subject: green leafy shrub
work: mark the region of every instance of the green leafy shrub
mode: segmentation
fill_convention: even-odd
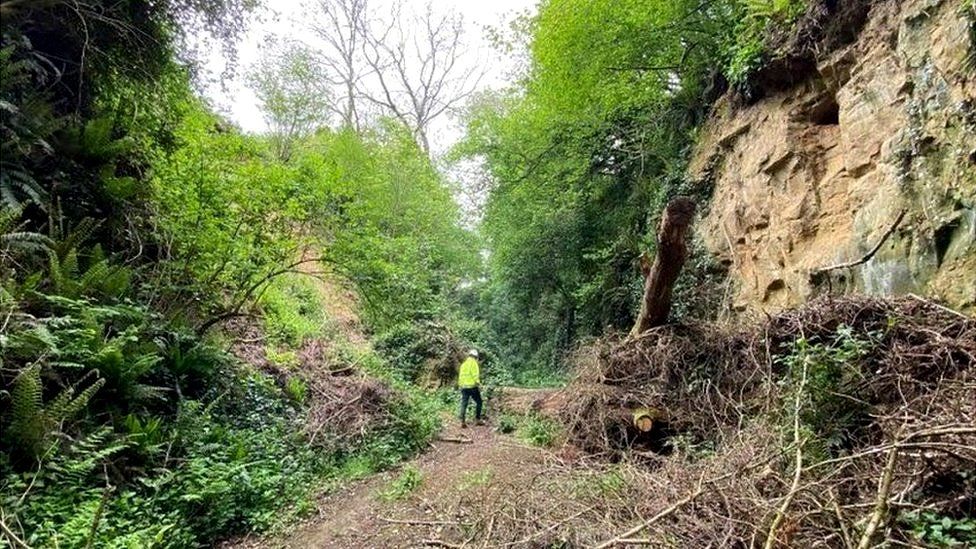
[[[308,386],[305,381],[298,377],[289,377],[285,384],[284,390],[286,395],[292,400],[300,404],[305,402],[308,394]]]
[[[898,515],[898,521],[910,530],[915,539],[930,546],[943,547],[971,547],[976,545],[976,519],[970,518],[954,518],[940,515],[930,511],[913,510],[903,512]]]
[[[57,396],[45,404],[42,400],[43,387],[40,376],[41,369],[40,365],[33,365],[21,371],[13,381],[13,387],[10,393],[10,408],[7,427],[4,434],[6,440],[16,451],[33,458],[38,458],[52,450],[57,436],[61,434],[61,427],[67,421],[71,420],[82,411],[94,395],[105,383],[104,378],[97,378],[76,395],[75,386],[70,386],[62,390]]]
[[[399,500],[404,498],[419,488],[423,481],[423,476],[417,467],[413,465],[407,465],[401,472],[380,494],[381,498],[387,501]]]
[[[728,60],[725,71],[730,83],[744,90],[748,88],[749,79],[762,65],[770,53],[768,43],[772,30],[785,35],[796,19],[805,11],[807,4],[806,0],[738,0],[739,4],[737,12],[741,17],[735,28],[734,39],[729,47]]]
[[[2,480],[3,507],[23,525],[31,546],[84,547],[97,514],[99,525],[94,537],[97,546],[116,547],[140,546],[183,547],[207,544],[233,533],[267,529],[289,516],[282,509],[300,512],[318,479],[337,468],[337,457],[320,454],[305,444],[292,422],[285,417],[258,412],[242,419],[238,414],[226,416],[219,406],[206,406],[196,401],[185,401],[175,421],[166,426],[157,418],[142,420],[130,415],[125,421],[126,437],[116,436],[108,427],[102,428],[57,452],[37,471],[5,474]],[[155,465],[125,483],[105,485],[104,466],[116,463],[135,447]],[[165,444],[167,451],[154,451]]]
[[[876,334],[858,335],[847,325],[839,326],[835,336],[830,341],[816,342],[800,339],[794,343],[792,351],[778,359],[788,370],[788,376],[782,382],[790,387],[786,399],[792,408],[796,393],[802,389],[800,408],[800,420],[805,429],[816,435],[815,441],[823,446],[823,450],[832,454],[854,442],[859,433],[860,428],[869,423],[869,409],[863,401],[857,398],[856,387],[863,381],[862,360],[870,351],[880,336]]]
[[[516,435],[523,440],[533,445],[543,447],[551,446],[558,438],[560,431],[560,426],[553,420],[535,413],[530,413],[522,418],[517,429]]]
[[[277,278],[268,287],[261,297],[260,302],[266,332],[277,342],[284,343],[294,347],[300,346],[305,339],[321,334],[326,321],[318,293],[308,275],[292,274]]]
[[[443,324],[430,321],[420,321],[399,324],[380,334],[375,338],[376,349],[384,358],[394,366],[403,380],[417,381],[450,383],[453,379],[466,345],[455,336],[449,327]]]
[[[509,414],[503,414],[497,419],[496,429],[499,433],[508,434],[515,432],[518,428],[519,423],[517,418]]]
[[[526,414],[519,414],[503,413],[497,418],[495,429],[498,433],[507,434],[514,433],[518,438],[533,445],[542,447],[551,446],[557,439],[561,431],[560,426],[553,420],[534,412]]]

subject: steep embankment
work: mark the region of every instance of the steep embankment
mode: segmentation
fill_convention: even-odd
[[[703,133],[691,164],[692,178],[714,185],[713,199],[699,231],[708,251],[729,268],[732,286],[725,305],[733,311],[759,310],[774,311],[801,304],[828,288],[886,296],[913,293],[931,295],[962,311],[976,312],[976,53],[974,24],[962,0],[914,0],[875,3],[865,18],[853,17],[844,31],[858,31],[847,45],[829,44],[831,37],[809,38],[810,25],[828,27],[831,21],[802,24],[794,40],[807,52],[793,60],[789,79],[766,84],[765,97],[751,105],[739,105],[731,94],[721,99]],[[883,239],[880,250],[861,265],[832,271],[829,276],[813,276],[816,270],[862,259]],[[903,209],[907,212],[888,239],[884,239]]]

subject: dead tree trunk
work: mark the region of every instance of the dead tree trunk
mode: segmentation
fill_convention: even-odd
[[[657,252],[653,263],[649,269],[644,269],[645,275],[644,290],[639,314],[630,335],[636,336],[653,327],[666,323],[671,306],[672,290],[688,254],[686,237],[695,213],[696,205],[689,197],[677,197],[669,202],[665,209],[657,234]]]

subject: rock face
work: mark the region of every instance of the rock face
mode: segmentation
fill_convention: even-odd
[[[818,59],[816,70],[801,82],[748,106],[734,106],[729,96],[720,100],[700,139],[690,167],[691,177],[714,188],[709,210],[697,230],[708,251],[729,268],[730,284],[727,307],[732,311],[773,311],[799,304],[825,291],[892,295],[914,293],[930,296],[960,310],[976,313],[976,28],[967,0],[909,0],[876,3],[855,41]],[[827,276],[813,276],[816,270],[861,259],[881,241],[904,209],[907,213],[870,259],[855,267],[832,270]]]

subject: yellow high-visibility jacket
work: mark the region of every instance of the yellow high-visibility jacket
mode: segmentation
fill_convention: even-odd
[[[470,388],[477,387],[480,383],[480,370],[478,361],[473,357],[468,356],[460,365],[458,379],[458,386],[461,388]]]

